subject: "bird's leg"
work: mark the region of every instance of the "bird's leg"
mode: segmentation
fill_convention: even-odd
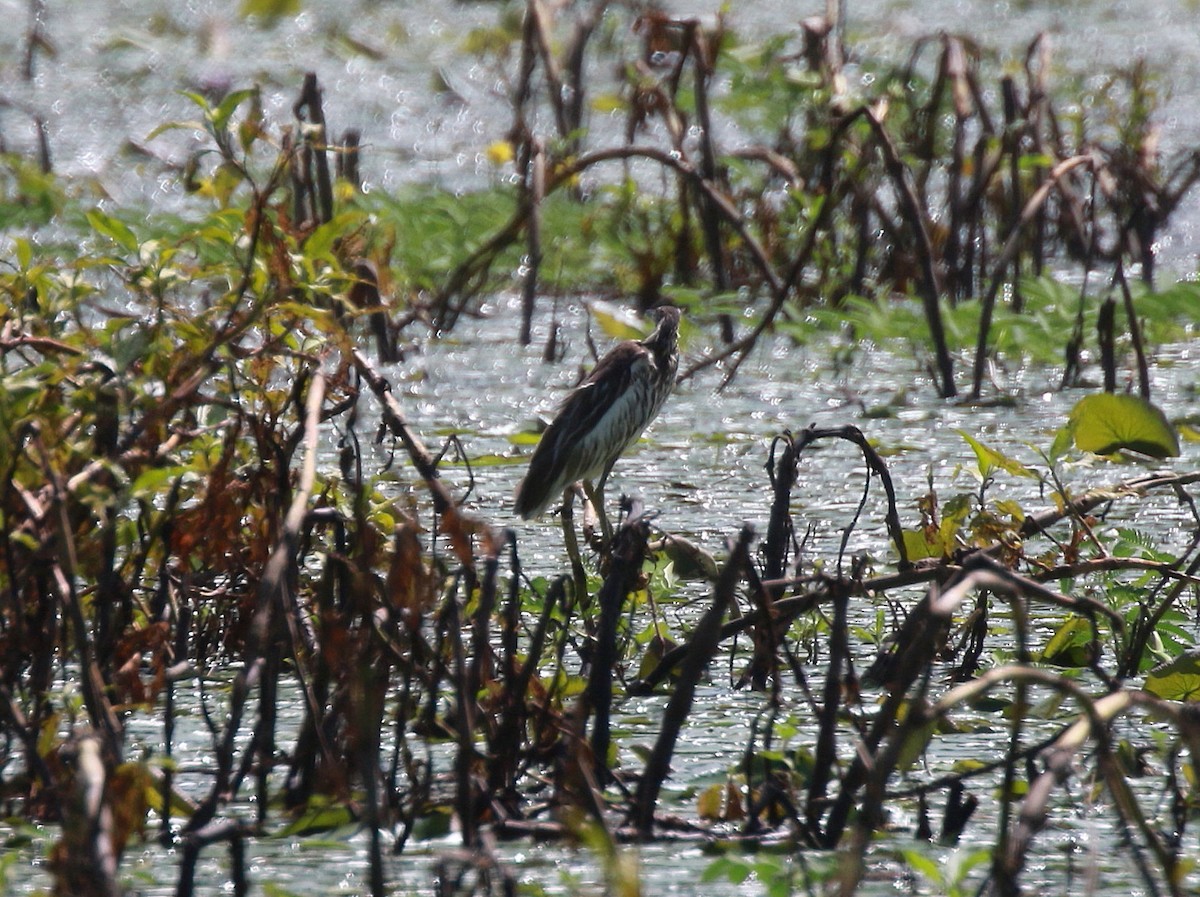
[[[583,487],[588,499],[594,510],[600,524],[601,532],[601,543],[604,548],[611,546],[612,542],[613,532],[605,511],[604,502],[604,483],[607,478],[607,469],[596,486],[587,480],[583,480]]]
[[[586,572],[584,568],[574,527],[574,517],[573,510],[576,488],[573,484],[564,491],[564,499],[561,516],[565,544],[572,570],[576,604],[580,607],[587,606],[587,581]]]
[[[581,480],[576,483],[574,487],[583,510],[582,527],[581,527],[584,540],[593,550],[599,551],[602,546],[601,538],[598,534],[599,520],[593,499],[594,489],[590,481]]]

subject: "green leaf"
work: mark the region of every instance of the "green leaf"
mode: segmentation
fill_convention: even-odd
[[[1200,651],[1193,650],[1182,654],[1169,662],[1154,668],[1147,675],[1144,686],[1145,690],[1165,700],[1188,701],[1200,701]]]
[[[959,526],[948,527],[944,524],[936,530],[926,527],[903,531],[903,538],[907,556],[910,561],[945,558],[950,556],[958,546],[957,537]]]
[[[611,303],[600,300],[591,303],[589,307],[592,316],[606,336],[615,339],[640,339],[647,333],[641,328],[639,319],[624,308]]]
[[[986,848],[971,850],[967,848],[960,848],[953,851],[946,862],[947,871],[946,878],[953,882],[963,882],[966,876],[975,868],[988,862],[992,859],[992,851]]]
[[[1074,668],[1087,666],[1092,662],[1093,646],[1092,642],[1093,634],[1090,623],[1082,617],[1071,617],[1057,630],[1041,653],[1041,660],[1046,663],[1062,667]]]
[[[541,436],[539,432],[525,431],[511,434],[507,437],[511,445],[518,446],[535,446],[539,443]]]
[[[181,90],[178,93],[188,99],[205,112],[206,117],[211,110],[211,105],[208,99],[203,93],[197,91]]]
[[[931,720],[913,728],[907,732],[904,742],[897,757],[896,766],[902,771],[907,772],[912,769],[925,753],[936,727],[936,721]]]
[[[995,502],[995,508],[998,514],[1004,514],[1008,516],[1017,523],[1023,523],[1026,517],[1025,511],[1018,501],[1008,499],[1000,499]]]
[[[173,130],[201,131],[205,130],[205,124],[198,120],[184,120],[182,121],[171,121],[162,123],[151,130],[146,137],[146,141],[152,140],[164,133]]]
[[[1057,430],[1049,452],[1049,460],[1052,462],[1060,459],[1066,454],[1072,443],[1072,428],[1069,426],[1064,426]]]
[[[475,56],[503,56],[510,48],[519,35],[502,24],[500,26],[484,27],[479,27],[471,29],[462,40],[460,46],[463,52]]]
[[[174,480],[192,472],[190,468],[182,466],[169,466],[171,467],[150,468],[139,474],[130,487],[130,495],[136,499],[150,499],[158,494],[167,490]]]
[[[93,230],[97,233],[108,238],[121,247],[130,251],[136,251],[138,247],[138,241],[132,230],[125,224],[117,219],[110,216],[97,208],[87,211],[86,217]]]
[[[277,837],[289,837],[327,831],[354,823],[353,814],[347,806],[314,799],[304,813],[277,832]]]
[[[21,237],[17,237],[13,242],[13,250],[17,260],[20,271],[27,271],[32,261],[32,245],[28,239]]]
[[[912,849],[907,849],[902,851],[905,860],[912,869],[918,872],[932,883],[939,883],[943,881],[942,867],[932,858]]]
[[[716,581],[718,574],[717,562],[711,555],[690,541],[680,536],[670,536],[665,540],[664,551],[674,566],[674,572],[680,578],[686,580],[703,580]]]
[[[239,9],[239,16],[244,17],[254,16],[269,20],[297,14],[302,10],[300,0],[243,0]]]
[[[298,892],[286,889],[278,885],[271,882],[264,882],[262,886],[265,897],[298,897]]]
[[[602,114],[609,114],[623,112],[628,109],[629,102],[619,93],[613,92],[596,95],[592,101],[592,107],[595,112]]]
[[[1080,450],[1100,454],[1109,454],[1125,449],[1160,459],[1178,456],[1180,452],[1177,434],[1161,410],[1151,403],[1137,396],[1104,393],[1086,397],[1077,403],[1070,414],[1069,421],[1075,444]]]
[[[701,876],[701,882],[710,883],[724,879],[736,884],[740,884],[746,881],[753,871],[749,861],[739,856],[722,855],[716,859],[706,867]]]
[[[976,455],[979,471],[982,477],[987,478],[996,470],[1001,470],[1016,476],[1031,478],[1036,478],[1036,474],[1029,468],[999,451],[983,444],[962,430],[958,430],[959,435],[970,445]]]
[[[249,88],[230,92],[210,114],[210,119],[215,131],[222,131],[226,129],[229,120],[240,104],[246,100],[256,96],[258,92],[258,88]]]

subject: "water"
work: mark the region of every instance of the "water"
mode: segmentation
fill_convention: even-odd
[[[1054,372],[1021,368],[1010,372],[1012,386],[1027,394],[1016,408],[978,409],[941,402],[914,360],[869,346],[854,367],[839,374],[820,362],[833,354],[829,345],[788,352],[783,342],[751,359],[731,388],[717,395],[720,372],[708,371],[677,390],[648,434],[615,468],[609,497],[628,490],[659,511],[658,524],[721,557],[725,540],[747,519],[764,532],[770,495],[764,468],[771,439],[785,428],[855,424],[887,454],[905,526],[917,522],[916,501],[931,474],[941,497],[976,488],[971,451],[952,431],[961,428],[1032,465],[1038,463],[1033,448],[1046,447],[1077,396],[1046,391]],[[526,574],[555,575],[565,569],[558,525],[549,520],[518,524],[509,513],[512,491],[523,470],[509,436],[539,410],[549,412],[575,375],[576,365],[543,366],[537,349],[512,350],[519,309],[517,296],[499,296],[484,305],[484,318],[389,370],[411,425],[434,447],[439,432],[456,432],[469,456],[513,455],[515,463],[478,467],[468,509],[497,524],[517,526]],[[711,682],[700,691],[663,794],[663,811],[694,817],[698,790],[720,781],[737,764],[765,700],[762,695],[732,688],[748,651],[744,639],[732,670],[726,657],[714,663]],[[351,827],[307,838],[268,835],[248,845],[252,881],[276,883],[299,894],[361,893],[367,872],[365,833]],[[807,551],[833,567],[842,528],[849,523],[863,486],[858,450],[839,442],[806,455],[792,505],[799,529],[811,521],[819,533]],[[1043,878],[1051,891],[1062,887],[1068,855],[1087,869],[1090,851],[1104,857],[1122,894],[1131,874],[1126,855],[1112,857],[1110,818],[1075,802],[1079,785],[1065,791],[1025,883],[1032,888]],[[762,880],[739,886],[726,881],[700,884],[700,876],[713,859],[697,843],[665,843],[627,849],[639,858],[646,887],[655,893],[733,895],[764,893]],[[601,861],[586,851],[517,841],[499,846],[520,881],[566,896],[596,885]],[[941,737],[915,778],[933,777],[959,761],[997,759],[1008,733],[1001,718],[964,710],[953,716],[960,730]],[[636,770],[641,763],[633,749],[652,745],[665,694],[623,701],[614,723],[622,767]],[[406,893],[427,893],[431,867],[459,844],[454,833],[412,841],[402,856],[389,859],[389,877]],[[132,848],[124,869],[138,894],[151,897],[173,893],[177,871],[173,855],[150,843]],[[205,793],[207,734],[195,712],[179,721],[183,790],[196,795]],[[704,584],[683,584],[675,596],[659,595],[669,630],[676,635],[694,623],[711,593]],[[851,550],[869,549],[882,571],[895,563],[887,548],[877,484]],[[1190,375],[1183,364],[1155,367],[1155,394],[1171,416],[1187,410]],[[1189,532],[1186,511],[1167,496],[1157,514],[1140,513],[1166,545],[1180,546]],[[994,774],[971,785],[983,805],[969,832],[983,844],[995,823]],[[781,745],[789,749],[814,743],[813,722],[801,695],[789,684],[787,698],[797,732]],[[906,864],[875,857],[864,894],[889,894]],[[1074,467],[1066,473],[1076,488],[1134,475],[1128,467]],[[915,805],[901,804],[889,823],[896,848],[914,847]],[[568,314],[565,323],[568,359],[586,362],[583,314]],[[901,413],[889,419],[867,419],[860,409],[884,402],[903,387],[911,394]],[[218,884],[228,876],[224,848],[206,852],[199,880]],[[1011,496],[1032,510],[1049,505],[1029,481],[1004,480]],[[131,720],[131,756],[158,743],[156,725]],[[33,866],[10,876],[22,895],[47,882]],[[855,643],[857,668],[864,671],[874,652],[870,638],[860,633]],[[54,838],[53,829],[44,829],[24,854],[43,858]],[[874,605],[855,601],[855,626],[874,627]],[[1037,618],[1035,644],[1043,644],[1054,628],[1055,616]],[[465,488],[466,468],[450,467],[445,478],[453,487]],[[1137,722],[1119,726],[1116,737],[1147,738]],[[285,731],[302,712],[298,697],[285,712]],[[915,603],[924,589],[918,587],[892,597]],[[869,690],[858,716],[873,713],[875,694]],[[1055,728],[1073,712],[1069,706],[1047,725]],[[999,634],[989,642],[989,653],[1005,650]],[[817,682],[822,649],[808,671]],[[634,628],[649,625],[648,609],[643,609]],[[540,319],[535,334],[544,337],[547,321]],[[1170,466],[1187,470],[1187,456]],[[949,849],[925,847],[941,858]],[[252,804],[234,810],[252,816]],[[932,809],[936,823],[942,795]],[[796,859],[781,857],[784,870]]]
[[[261,85],[267,114],[287,122],[305,70],[316,71],[324,90],[326,114],[333,135],[356,127],[365,137],[364,175],[373,189],[391,189],[403,182],[438,180],[453,186],[476,186],[495,174],[484,151],[512,125],[507,110],[509,67],[462,53],[463,37],[473,28],[495,25],[508,7],[501,3],[304,2],[302,15],[259,30],[240,21],[227,0],[125,0],[49,5],[45,29],[56,50],[54,56],[38,55],[32,84],[20,79],[27,0],[0,0],[0,15],[9,26],[0,31],[0,96],[17,106],[0,110],[0,133],[11,150],[32,154],[37,143],[30,112],[45,118],[56,170],[93,181],[98,196],[170,206],[183,197],[178,170],[203,143],[199,135],[176,131],[148,141],[149,133],[164,121],[195,119],[195,109],[178,91]],[[1084,74],[1089,91],[1099,89],[1105,72],[1144,57],[1162,76],[1161,148],[1167,154],[1200,146],[1200,43],[1195,40],[1196,3],[1165,0],[1112,3],[1088,0],[1065,3],[946,0],[852,0],[846,4],[849,44],[859,52],[897,60],[906,58],[914,40],[943,31],[968,35],[1009,69],[1021,61],[1028,42],[1042,30],[1054,33],[1060,74]],[[727,19],[736,31],[753,38],[794,28],[799,18],[822,12],[824,4],[763,0],[732,5]],[[1195,271],[1195,238],[1200,202],[1193,194],[1160,240],[1159,251],[1166,269],[1182,273]],[[712,18],[717,3],[677,0],[661,5],[671,13]],[[723,130],[717,138],[735,146],[743,135]]]
[[[0,93],[45,115],[57,168],[122,203],[175,204],[182,196],[177,177],[162,162],[180,164],[201,142],[186,131],[148,142],[145,135],[164,120],[191,117],[195,111],[175,91],[217,83],[262,85],[268,113],[286,121],[304,69],[317,70],[325,90],[326,113],[335,132],[351,125],[364,131],[366,176],[374,190],[431,178],[457,187],[477,184],[494,174],[482,150],[508,126],[499,72],[464,59],[458,48],[462,33],[503,13],[497,4],[307,3],[302,17],[259,32],[236,21],[228,3],[200,0],[188,4],[132,1],[51,6],[47,28],[58,55],[38,61],[36,81],[26,86],[16,76],[20,28],[0,32]],[[648,435],[615,469],[608,494],[635,493],[659,511],[658,524],[719,556],[744,519],[764,530],[770,498],[765,468],[771,438],[787,427],[857,425],[887,453],[905,523],[912,526],[930,475],[942,495],[974,489],[971,450],[952,433],[960,428],[1032,464],[1078,396],[1056,392],[1057,370],[1017,367],[1006,385],[1022,397],[1017,408],[978,409],[937,401],[927,375],[910,357],[863,345],[853,368],[832,370],[828,345],[797,349],[782,341],[753,357],[729,389],[716,394],[720,371],[707,371],[680,388]],[[549,414],[587,360],[581,307],[565,311],[568,364],[548,368],[539,362],[547,322],[540,320],[533,348],[513,351],[517,299],[502,294],[484,306],[485,317],[392,370],[409,421],[433,446],[439,433],[458,431],[469,456],[510,455],[514,463],[478,468],[470,509],[489,520],[518,527],[527,573],[551,575],[563,569],[560,536],[552,522],[516,523],[507,512],[522,460],[508,439],[538,413]],[[1164,109],[1163,149],[1195,146],[1200,61],[1191,3],[1057,4],[934,2],[851,4],[848,23],[853,44],[893,56],[916,37],[941,29],[970,33],[1011,61],[1042,28],[1055,29],[1067,72],[1124,64],[1150,50],[1174,89]],[[763,698],[734,688],[719,664],[682,744],[665,796],[669,810],[694,813],[694,789],[721,779],[741,750]],[[364,835],[348,829],[315,839],[255,839],[252,877],[304,893],[361,893],[366,872]],[[862,490],[861,461],[850,445],[826,445],[806,455],[793,505],[799,525],[814,523],[819,534],[810,551],[831,565]],[[597,859],[557,846],[518,844],[502,848],[522,880],[561,894],[577,893],[574,877],[596,881]],[[1109,831],[1085,808],[1060,813],[1039,847],[1052,888],[1062,888],[1062,852],[1077,848],[1085,863],[1110,855]],[[708,859],[697,847],[665,844],[640,849],[648,889],[655,893],[695,894]],[[1192,366],[1183,346],[1168,348],[1154,369],[1155,400],[1174,418],[1191,411]],[[146,897],[174,891],[174,859],[151,843],[134,851],[125,870]],[[454,836],[414,843],[389,871],[402,890],[427,887],[430,863],[458,842]],[[731,15],[735,26],[752,35],[766,34],[814,11],[778,1],[740,5]],[[1161,244],[1164,261],[1181,272],[1193,269],[1194,197]],[[850,550],[870,549],[882,569],[894,560],[885,547],[877,486]],[[630,700],[618,725],[636,743],[649,744],[662,697]],[[936,763],[982,755],[997,735],[975,730],[946,739]],[[664,611],[674,630],[691,623],[708,593],[707,586],[687,585]],[[10,148],[27,151],[34,145],[26,114],[0,109],[0,128]],[[1184,509],[1162,500],[1156,533],[1176,546],[1189,525]],[[1077,487],[1128,477],[1129,468],[1071,469]],[[998,484],[1029,508],[1046,505],[1032,482]],[[885,404],[901,390],[910,398],[893,418],[866,418],[861,408]],[[706,895],[763,893],[763,884],[752,879],[749,885],[704,884]],[[47,885],[31,868],[12,874],[19,894]],[[223,854],[208,853],[202,871],[209,882],[224,881]],[[882,865],[869,892],[891,893],[896,866]],[[0,12],[8,22],[24,22],[25,3],[0,0]],[[42,830],[25,856],[45,856],[54,832]],[[1113,862],[1104,875],[1124,889],[1130,870]],[[708,333],[683,347],[693,358],[707,350]],[[709,14],[711,6],[674,4],[675,12]],[[134,726],[134,738],[153,746],[157,733]],[[448,469],[447,481],[465,488],[464,468]],[[436,69],[449,89],[433,89],[430,72]],[[1195,453],[1191,446],[1173,468],[1186,469]],[[856,622],[870,627],[874,609],[867,607]],[[186,762],[196,771],[205,758],[199,753]],[[795,742],[812,741],[802,727]]]

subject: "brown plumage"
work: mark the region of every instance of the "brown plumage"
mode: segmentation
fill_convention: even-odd
[[[655,418],[673,387],[678,366],[677,341],[680,312],[674,307],[658,309],[658,325],[646,339],[623,341],[607,353],[580,385],[567,397],[533,453],[528,471],[517,491],[514,511],[525,520],[539,516],[573,484],[581,480],[592,481],[599,475],[597,490],[601,492],[614,463]]]

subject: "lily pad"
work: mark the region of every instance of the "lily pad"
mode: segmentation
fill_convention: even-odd
[[[1133,451],[1159,459],[1180,455],[1178,436],[1161,409],[1139,396],[1104,393],[1085,397],[1076,404],[1070,415],[1070,425],[1075,444],[1080,450],[1101,454],[1109,454],[1122,450]]]
[[[1200,701],[1200,651],[1190,651],[1184,653],[1167,663],[1157,666],[1147,674],[1144,686],[1146,691],[1166,700],[1185,701]]]

